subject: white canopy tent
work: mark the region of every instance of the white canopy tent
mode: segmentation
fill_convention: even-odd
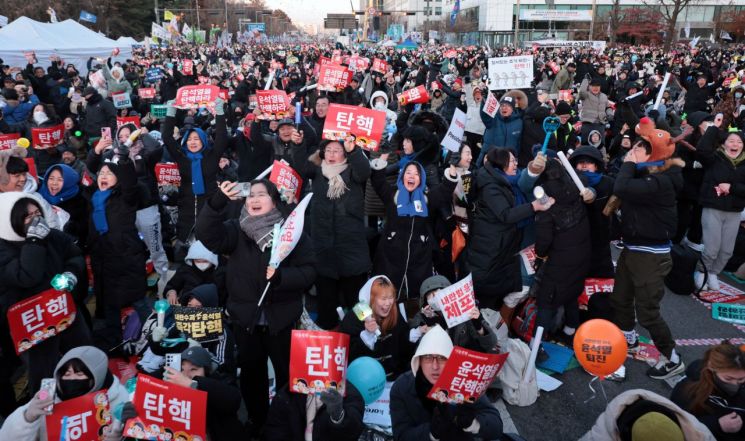
[[[124,45],[97,33],[71,19],[56,23],[46,23],[38,22],[26,17],[21,17],[4,27],[0,29],[0,56],[4,62],[12,67],[25,67],[27,63],[24,53],[34,51],[38,61],[37,65],[47,68],[51,63],[49,57],[53,55],[58,55],[67,63],[74,64],[81,74],[87,74],[86,63],[90,57],[109,57],[113,49],[119,48],[120,52],[116,59],[122,62],[132,57],[132,50],[131,45]]]
[[[130,37],[126,37],[122,36],[122,37],[117,38],[116,43],[120,44],[122,47],[127,46],[129,47],[134,46],[141,46],[145,43],[136,41],[134,38]]]

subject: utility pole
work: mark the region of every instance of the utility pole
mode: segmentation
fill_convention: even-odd
[[[225,18],[225,29],[229,32],[228,10],[227,0],[224,0]]]
[[[591,21],[591,27],[589,33],[589,40],[591,41],[593,40],[594,28],[596,12],[596,0],[592,0],[592,4],[591,13],[592,14]]]
[[[155,22],[159,25],[161,24],[158,8],[158,0],[154,0],[154,4],[155,18],[156,18]]]
[[[520,4],[520,0],[516,0],[516,8],[514,29],[514,45],[516,49],[518,47],[519,33],[519,26]]]

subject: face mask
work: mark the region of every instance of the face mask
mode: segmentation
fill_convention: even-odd
[[[210,268],[212,264],[208,262],[195,262],[194,265],[201,271],[205,271]]]
[[[741,99],[743,95],[744,94],[737,92],[739,93],[735,93],[735,95],[734,95],[736,99]]]
[[[441,309],[440,308],[435,299],[435,296],[430,297],[432,298],[427,299],[427,303],[431,308],[434,311],[438,311]]]
[[[737,395],[741,389],[741,385],[729,383],[722,380],[714,373],[713,376],[714,382],[718,389],[719,389],[727,395],[731,397]]]
[[[380,102],[377,102],[374,107],[375,109],[380,111],[385,110],[386,107],[384,103]]]
[[[40,112],[34,112],[33,117],[34,121],[38,124],[42,124],[50,119],[47,116],[44,112],[38,111]]]
[[[396,82],[400,82],[401,81],[401,77],[400,76],[396,76],[395,79]]]
[[[62,400],[67,400],[84,395],[89,392],[91,388],[89,379],[81,379],[69,380],[61,379],[58,388],[59,395]]]

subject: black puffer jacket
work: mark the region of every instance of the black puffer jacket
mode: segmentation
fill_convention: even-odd
[[[708,128],[696,146],[696,158],[704,167],[703,185],[701,187],[699,199],[702,207],[715,209],[728,212],[741,212],[745,206],[745,159],[734,165],[725,152],[719,149],[719,129],[713,126]],[[729,194],[718,196],[714,188],[722,183],[727,183],[731,185]],[[726,136],[738,136],[742,140],[742,135],[738,132]]]
[[[111,127],[111,133],[116,133],[117,124],[116,123],[116,110],[112,102],[105,99],[99,94],[95,93],[88,101],[85,110],[85,114],[82,123],[82,127],[86,134],[90,138],[100,138],[102,127]]]

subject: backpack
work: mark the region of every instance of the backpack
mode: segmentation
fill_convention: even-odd
[[[517,306],[510,325],[510,330],[519,338],[526,342],[531,342],[536,324],[537,314],[537,306],[535,297],[528,297]]]
[[[498,375],[500,386],[503,392],[502,397],[507,403],[523,407],[531,405],[536,401],[539,393],[536,377],[535,369],[532,370],[532,374],[526,383],[522,381],[523,376],[528,366],[531,351],[527,344],[518,339],[509,339],[501,345],[501,353],[510,353],[506,361]]]
[[[675,244],[671,249],[671,256],[673,265],[669,274],[665,277],[664,282],[665,286],[672,292],[679,295],[686,295],[694,294],[698,297],[702,288],[697,289],[694,280],[694,272],[699,261],[703,265],[700,253],[683,244]],[[704,275],[706,271],[704,266]],[[705,278],[704,284],[707,282]]]

